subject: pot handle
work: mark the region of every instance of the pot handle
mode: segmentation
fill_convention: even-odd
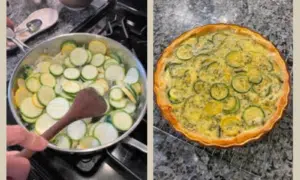
[[[128,137],[126,138],[121,142],[135,148],[141,151],[142,152],[146,153],[147,155],[147,146],[141,142],[131,137]]]

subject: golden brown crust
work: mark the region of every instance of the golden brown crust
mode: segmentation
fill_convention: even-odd
[[[189,139],[200,143],[207,146],[214,146],[223,148],[237,146],[242,146],[247,143],[251,141],[256,140],[260,138],[266,133],[272,129],[282,116],[284,110],[288,103],[288,98],[290,90],[289,79],[289,75],[286,64],[281,55],[274,45],[258,33],[251,30],[247,28],[236,25],[230,24],[211,24],[196,28],[184,33],[172,42],[163,52],[157,63],[156,68],[154,75],[154,91],[156,96],[156,100],[158,107],[159,107],[164,118],[169,121],[172,126],[179,132],[186,136]],[[188,130],[183,127],[176,119],[172,113],[172,107],[169,102],[164,92],[166,84],[161,77],[163,72],[166,65],[166,58],[172,55],[174,49],[181,43],[185,40],[194,35],[199,35],[220,30],[224,30],[227,29],[235,30],[237,33],[242,34],[249,35],[275,55],[275,60],[278,64],[283,72],[283,94],[280,98],[277,103],[277,109],[272,118],[267,121],[262,127],[256,128],[252,130],[244,132],[236,136],[231,138],[221,139],[210,139],[199,134]]]

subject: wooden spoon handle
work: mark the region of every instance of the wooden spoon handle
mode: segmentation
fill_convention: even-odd
[[[68,112],[61,120],[59,120],[52,126],[41,135],[44,138],[49,141],[50,140],[54,137],[65,127],[70,123],[69,119],[70,117]],[[23,149],[19,154],[19,156],[24,157],[28,159],[32,157],[35,153],[34,151],[26,149]]]

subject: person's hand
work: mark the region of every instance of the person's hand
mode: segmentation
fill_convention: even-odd
[[[13,21],[9,18],[7,16],[7,24],[6,22],[7,26],[8,27],[14,30],[14,25]]]
[[[47,147],[48,143],[44,138],[33,133],[28,131],[20,126],[16,125],[12,125],[14,126],[7,126],[7,146],[19,145],[27,149],[35,151],[41,151],[45,149]],[[7,179],[10,180],[26,180],[28,175],[30,171],[30,163],[28,159],[18,156],[19,151],[10,151],[6,153],[7,165]]]

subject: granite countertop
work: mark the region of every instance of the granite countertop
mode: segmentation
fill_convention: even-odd
[[[28,40],[26,43],[28,46],[33,47],[39,43],[43,42],[45,40],[55,36],[70,32],[70,31],[96,12],[97,8],[102,7],[107,0],[94,0],[92,4],[84,10],[78,11],[74,11],[70,10],[62,5],[58,0],[41,0],[41,4],[35,4],[33,0],[26,0],[22,1],[16,0],[8,0],[9,6],[7,9],[7,16],[11,18],[17,26],[23,21],[32,13],[36,10],[44,8],[52,8],[58,10],[59,14],[59,18],[58,23],[49,29],[44,31]],[[18,50],[12,54],[10,53],[7,58],[7,79],[9,78],[12,72],[16,65],[19,61],[25,54]]]
[[[154,175],[155,179],[174,179],[178,180],[185,179],[199,179],[207,180],[211,179],[226,180],[259,179],[265,180],[292,179],[293,144],[292,121],[292,94],[291,92],[289,104],[285,115],[272,131],[259,141],[246,145],[245,147],[223,150],[212,148],[206,148],[188,140],[180,134],[174,131],[167,122],[162,118],[158,109],[155,104],[154,115]],[[293,50],[292,27],[292,0],[281,0],[277,1],[261,0],[238,0],[234,1],[218,0],[154,0],[154,65],[160,54],[168,45],[172,40],[184,32],[195,27],[212,23],[232,23],[242,25],[258,31],[272,41],[280,51],[287,62],[289,71],[292,72],[293,59],[292,58]]]

